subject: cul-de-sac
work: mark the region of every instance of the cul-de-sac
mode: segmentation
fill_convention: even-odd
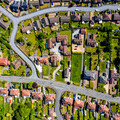
[[[120,120],[120,0],[0,0],[0,120]]]

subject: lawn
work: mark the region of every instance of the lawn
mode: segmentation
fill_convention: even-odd
[[[89,54],[87,52],[84,57],[85,58],[84,65],[85,65],[87,70],[90,70],[91,69],[90,62],[90,58],[91,58]]]
[[[61,23],[61,29],[64,30],[68,30],[69,28],[69,23]]]
[[[29,9],[29,13],[37,11],[36,7],[31,8],[33,9]]]
[[[98,55],[93,55],[92,53],[91,58],[91,70],[96,70],[98,63]]]
[[[18,68],[17,69],[15,73],[16,76],[25,76],[26,68],[26,67],[22,65]]]
[[[48,76],[49,74],[49,65],[44,65],[44,63],[42,67],[43,71],[43,76]]]
[[[62,31],[58,34],[63,35],[68,35],[68,44],[71,45],[71,31],[70,30],[68,31]]]
[[[63,58],[64,62],[64,71],[67,67],[68,69],[68,56],[64,56],[64,60]]]
[[[54,67],[50,66],[50,78],[53,79],[53,74],[54,70],[58,67]]]
[[[104,61],[102,62],[100,62],[100,72],[105,72],[106,70],[106,62]]]
[[[82,70],[81,72],[82,68],[82,54],[72,54],[72,61],[71,65],[72,63],[71,72],[71,82],[72,80],[75,85],[79,85],[80,83],[81,78],[81,74]]]
[[[48,4],[48,3],[43,4],[45,5],[39,6],[39,9],[43,9],[49,7]]]
[[[62,16],[67,16],[68,14],[69,13],[65,11],[61,11],[60,13],[59,11],[59,17]]]
[[[55,80],[59,82],[64,82],[63,73],[63,72],[58,72],[60,71],[56,72],[60,75],[59,76],[57,75],[55,76]],[[63,65],[60,66],[62,67],[58,70],[62,70],[63,71]]]
[[[79,28],[79,24],[81,23],[77,22],[72,22],[71,26],[73,27],[71,28]]]

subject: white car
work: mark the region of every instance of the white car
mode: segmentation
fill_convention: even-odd
[[[100,10],[96,9],[94,10],[97,12]]]
[[[75,11],[80,11],[77,9],[75,9]]]

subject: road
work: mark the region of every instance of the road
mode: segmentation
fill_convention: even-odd
[[[10,82],[14,82],[25,83],[32,82],[32,81],[37,83],[43,86],[48,86],[53,88],[54,89],[58,89],[62,92],[68,91],[77,93],[84,94],[88,96],[94,97],[98,99],[102,99],[110,102],[115,102],[120,103],[120,97],[114,97],[114,98],[110,95],[103,93],[98,92],[93,90],[88,89],[83,87],[71,85],[68,85],[64,83],[52,81],[50,80],[46,80],[37,78],[35,79],[27,77],[23,77],[11,76],[0,76],[0,80],[5,80]]]
[[[96,91],[91,90],[81,87],[77,87],[73,85],[66,85],[66,84],[53,81],[40,79],[37,77],[37,73],[36,68],[33,62],[17,47],[15,43],[15,39],[17,32],[18,28],[18,24],[23,21],[31,18],[37,16],[48,13],[52,12],[65,11],[75,11],[75,9],[78,9],[79,11],[90,12],[94,12],[96,9],[100,11],[103,11],[107,9],[117,10],[120,6],[120,5],[105,5],[101,7],[66,7],[58,7],[48,8],[31,13],[23,16],[17,17],[15,17],[10,13],[6,10],[0,6],[0,11],[5,15],[12,20],[13,24],[13,30],[11,34],[10,40],[10,44],[13,49],[25,62],[29,64],[31,68],[33,73],[32,74],[30,77],[24,77],[6,76],[0,76],[1,81],[2,80],[5,80],[11,82],[25,82],[27,83],[32,81],[42,85],[44,86],[48,86],[54,88],[56,92],[57,96],[55,105],[55,109],[57,116],[58,120],[62,120],[62,117],[59,110],[60,103],[60,99],[63,92],[68,91],[69,91],[77,93],[85,94],[85,95],[94,97],[98,99],[102,99],[111,102],[115,102],[120,103],[120,98],[114,98],[110,95],[101,93]]]
[[[29,58],[16,46],[14,42],[15,42],[15,39],[18,28],[18,24],[23,21],[31,18],[37,16],[48,13],[52,12],[65,11],[75,11],[75,9],[79,9],[77,10],[87,12],[95,11],[96,9],[96,7],[58,7],[48,8],[34,12],[23,16],[17,17],[15,17],[10,13],[6,10],[0,6],[0,11],[13,21],[13,30],[11,34],[10,40],[10,44],[13,49],[23,60],[29,64],[33,72],[31,76],[31,78],[37,78],[37,73],[36,68],[35,66]],[[108,9],[110,9],[117,10],[120,6],[120,5],[105,5],[101,7],[97,7],[98,10],[101,11]]]

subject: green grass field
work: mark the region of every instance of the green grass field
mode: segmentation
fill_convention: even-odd
[[[43,65],[43,76],[48,76],[49,74],[49,66],[47,65]]]
[[[75,85],[79,85],[80,84],[81,76],[82,62],[82,54],[72,54],[72,62],[71,75],[71,82],[72,80]]]

